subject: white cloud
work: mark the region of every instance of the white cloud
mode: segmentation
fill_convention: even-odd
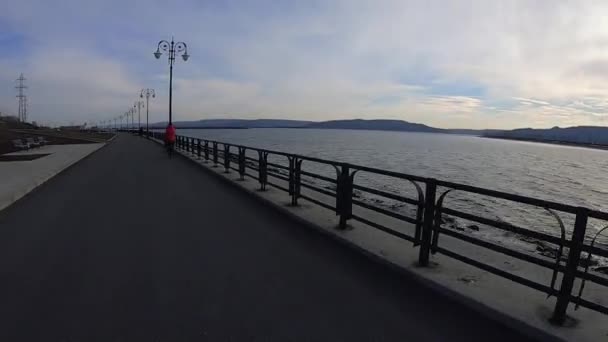
[[[29,56],[26,63],[28,89],[26,90],[29,100],[28,107],[30,120],[57,124],[67,122],[80,123],[101,120],[105,116],[118,115],[116,105],[117,101],[122,104],[125,112],[139,89],[139,85],[127,77],[128,73],[121,63],[94,55],[86,51],[75,49],[42,49]],[[53,112],[54,116],[46,115]]]

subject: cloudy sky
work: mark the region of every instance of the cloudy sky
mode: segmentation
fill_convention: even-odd
[[[158,96],[151,107],[151,121],[164,120],[168,106],[168,67],[166,57],[156,60],[152,55],[159,40],[174,37],[189,44],[190,61],[178,61],[174,70],[174,112],[177,120],[208,118],[285,118],[319,120],[349,118],[383,118],[400,119],[442,127],[497,128],[565,126],[587,124],[608,126],[608,1],[516,1],[452,1],[444,0],[356,1],[212,1],[24,0],[4,2],[0,14],[0,112],[17,113],[15,80],[22,71],[28,79],[30,119],[49,124],[81,123],[113,118],[127,111],[143,87],[155,88]]]

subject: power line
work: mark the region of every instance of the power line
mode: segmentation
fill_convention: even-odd
[[[18,105],[18,117],[19,121],[23,122],[27,122],[27,98],[23,90],[28,88],[25,86],[25,82],[26,78],[24,76],[22,72],[20,76],[17,80],[18,84],[15,88],[19,91],[17,96],[19,104]]]

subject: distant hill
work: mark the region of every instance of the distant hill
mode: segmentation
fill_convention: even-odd
[[[472,135],[476,135],[480,136],[488,133],[503,132],[500,130],[486,130],[464,129],[442,129],[429,126],[423,124],[413,123],[401,120],[388,120],[384,119],[372,120],[355,119],[351,120],[336,120],[312,123],[304,128],[335,129],[371,130],[392,131],[415,132],[438,133],[453,134]]]
[[[502,132],[498,130],[449,129],[444,129],[436,128],[422,124],[415,123],[399,120],[387,120],[383,119],[371,120],[358,119],[344,120],[336,120],[317,122],[301,120],[267,119],[257,119],[253,120],[239,119],[206,119],[194,121],[178,121],[174,122],[175,126],[179,128],[201,129],[206,128],[300,128],[323,129],[377,130],[384,131],[418,132],[475,135],[483,135],[489,133]],[[150,127],[155,128],[164,128],[168,124],[165,122],[151,124]]]
[[[423,124],[411,123],[406,121],[396,120],[369,120],[356,119],[352,120],[336,120],[312,123],[305,127],[307,128],[330,129],[372,130],[393,131],[421,132],[436,133],[445,133],[445,130],[431,127]]]
[[[447,133],[453,134],[468,135],[484,136],[489,134],[500,133],[504,131],[502,130],[490,129],[483,129],[479,130],[473,129],[446,129]]]
[[[608,127],[590,126],[577,126],[564,128],[554,127],[550,129],[534,129],[530,128],[518,129],[507,131],[489,133],[484,135],[485,137],[524,140],[545,142],[568,143],[590,145],[604,145],[608,146]]]
[[[204,119],[206,120],[190,121],[177,121],[173,124],[178,128],[296,128],[303,127],[312,123],[312,121],[293,120],[271,119],[256,119],[252,120],[240,119]],[[166,122],[152,124],[151,126],[155,128],[162,127],[164,128],[167,124]]]

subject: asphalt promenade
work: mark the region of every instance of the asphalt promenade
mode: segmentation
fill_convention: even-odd
[[[523,336],[460,305],[286,217],[200,169],[192,163],[178,156],[169,159],[161,146],[141,138],[123,134],[111,143],[49,181],[0,213],[0,341],[494,341],[527,341]]]

